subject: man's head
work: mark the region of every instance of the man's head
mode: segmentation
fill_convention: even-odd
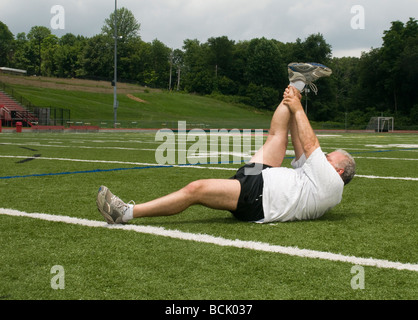
[[[355,161],[351,155],[344,150],[340,149],[326,155],[328,162],[335,168],[337,172],[341,177],[345,185],[351,181],[355,174],[356,165]]]

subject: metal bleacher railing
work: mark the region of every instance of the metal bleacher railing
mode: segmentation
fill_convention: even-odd
[[[21,121],[27,126],[37,126],[41,125],[46,126],[65,126],[70,120],[70,110],[61,108],[49,107],[38,107],[32,104],[32,103],[17,92],[10,86],[4,83],[0,82],[0,121],[6,126],[14,126],[16,122]]]

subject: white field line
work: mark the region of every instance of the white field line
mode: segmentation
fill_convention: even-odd
[[[29,147],[27,146],[34,147],[49,147],[64,148],[68,148],[89,149],[100,149],[119,150],[142,151],[141,150],[143,149],[137,148],[117,147],[103,147],[83,146],[79,146],[59,145],[50,145],[35,143],[25,143],[27,144],[19,143],[11,143],[3,142],[5,143],[0,143],[0,145],[5,145],[22,146]]]
[[[159,167],[164,166],[171,167],[194,168],[202,169],[223,170],[235,171],[238,169],[236,168],[212,167],[205,166],[191,165],[161,165],[153,163],[130,162],[120,161],[98,160],[77,159],[65,158],[58,158],[40,157],[36,157],[36,160],[47,160],[66,161],[79,162],[94,163],[117,164],[129,165],[142,166],[152,166]],[[11,158],[24,159],[33,158],[33,156],[20,156],[0,155],[0,158]]]
[[[36,160],[46,160],[65,161],[78,162],[93,163],[116,164],[128,165],[143,166],[152,166],[159,167],[164,165],[160,165],[153,163],[130,162],[120,161],[98,160],[79,159],[63,158],[37,157],[36,156]],[[238,168],[218,167],[209,166],[189,165],[166,165],[168,167],[193,168],[198,169],[223,170],[228,171],[236,171]],[[410,177],[394,177],[366,175],[357,175],[355,176],[361,178],[378,179],[397,180],[418,181],[418,178]],[[20,156],[4,155],[0,155],[0,158],[9,158],[26,159],[34,157],[32,156]]]
[[[396,180],[416,181],[418,181],[418,178],[406,177],[398,177],[382,176],[364,175],[357,175],[356,173],[355,177],[361,178],[376,179]]]
[[[416,158],[398,158],[380,157],[370,157],[358,156],[354,156],[355,159],[364,159],[381,160],[396,160],[413,161],[418,161],[418,159]]]
[[[135,165],[148,166],[158,166],[158,164],[145,163],[137,162],[115,161],[107,160],[95,160],[83,159],[61,158],[41,157],[37,157],[34,159],[39,160],[47,160],[64,161],[77,162],[96,163],[117,164]],[[7,158],[26,159],[33,158],[33,156],[20,156],[4,155],[0,155],[0,158]]]
[[[232,247],[287,255],[306,258],[312,258],[340,262],[348,263],[356,265],[369,266],[388,269],[406,270],[418,272],[418,264],[403,263],[371,258],[365,258],[312,250],[306,249],[300,249],[296,247],[288,247],[259,242],[227,239],[204,234],[197,234],[184,232],[177,230],[168,230],[161,227],[157,227],[136,225],[109,225],[104,222],[57,215],[38,213],[28,213],[11,209],[0,208],[0,214],[9,216],[26,217],[54,222],[59,222],[83,226],[132,231],[140,233],[166,237],[183,240],[212,244],[225,247]]]
[[[57,145],[43,145],[36,143],[32,144],[30,143],[26,144],[6,143],[0,143],[0,145],[14,145],[14,146],[18,145],[28,147],[26,146],[35,147],[51,147],[62,148],[85,149],[99,149],[114,150],[137,151],[150,151],[155,152],[157,148],[147,148],[117,147],[83,146],[79,146]],[[178,152],[186,152],[189,150],[187,149],[181,149],[177,148],[177,144],[176,143],[172,144],[168,143],[165,143],[165,146],[172,146],[172,149],[167,149],[167,151]],[[217,144],[217,146],[230,146],[230,144]],[[155,145],[158,142],[154,142]],[[258,150],[254,150],[254,152],[256,151]]]

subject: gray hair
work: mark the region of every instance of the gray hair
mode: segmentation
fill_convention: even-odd
[[[338,165],[345,171],[341,174],[342,181],[343,180],[345,185],[347,185],[353,178],[355,174],[356,166],[355,160],[354,159],[351,154],[350,154],[346,151],[342,149],[339,149],[335,151],[338,152],[344,155],[346,159],[342,160]]]

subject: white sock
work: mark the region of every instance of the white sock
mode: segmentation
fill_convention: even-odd
[[[123,222],[128,222],[133,219],[133,209],[134,205],[132,204],[128,204],[128,209],[125,211],[123,216],[122,219]]]
[[[294,81],[296,82],[292,82],[289,84],[299,90],[299,92],[302,92],[305,87],[305,83],[302,81]]]

